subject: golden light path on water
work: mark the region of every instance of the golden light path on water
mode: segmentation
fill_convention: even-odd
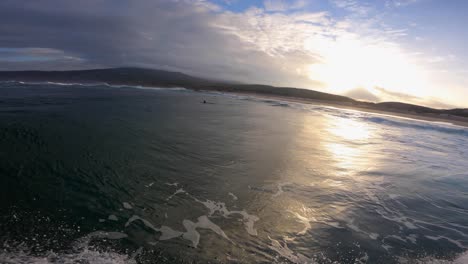
[[[331,160],[335,161],[339,171],[347,175],[352,174],[358,171],[366,170],[368,166],[371,166],[372,155],[368,155],[366,148],[370,139],[375,136],[374,132],[370,126],[362,121],[351,119],[346,119],[338,117],[329,117],[327,120],[327,127],[328,137],[332,137],[332,140],[328,141],[324,144],[326,149],[331,155]]]
[[[366,122],[353,118],[346,118],[330,115],[303,115],[296,120],[298,128],[294,143],[290,145],[287,151],[288,165],[283,170],[282,177],[278,182],[278,192],[274,195],[275,207],[281,207],[297,222],[293,225],[279,220],[274,226],[275,230],[282,230],[286,233],[295,233],[299,236],[306,234],[308,230],[312,230],[324,225],[339,226],[336,220],[346,218],[349,208],[345,203],[337,203],[330,201],[325,203],[321,200],[323,196],[332,196],[343,191],[366,191],[369,183],[367,177],[359,175],[361,171],[366,171],[375,165],[375,157],[371,154],[373,146],[370,142],[378,136],[376,129]],[[317,195],[317,203],[306,203],[284,195],[282,191],[293,185],[316,188],[322,193],[311,194],[312,198]],[[287,237],[284,242],[293,243],[295,238]]]

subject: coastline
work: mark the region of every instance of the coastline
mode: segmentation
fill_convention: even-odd
[[[390,116],[401,118],[410,119],[433,122],[442,123],[468,128],[468,118],[458,116],[448,115],[441,116],[440,114],[420,113],[416,113],[407,111],[385,110],[375,109],[364,107],[356,106],[348,103],[331,101],[318,100],[294,97],[283,96],[275,95],[269,95],[257,93],[249,92],[224,92],[227,93],[242,95],[247,95],[265,99],[273,99],[297,103],[309,104],[318,105],[328,106],[346,109],[351,110]]]
[[[68,82],[42,81],[35,82],[25,81],[14,81],[10,80],[4,82],[16,82],[32,84],[40,84],[45,83],[61,85],[101,85],[103,84],[111,86],[124,86],[146,88],[160,88],[167,89],[182,88],[198,92],[218,92],[222,93],[252,96],[259,98],[279,100],[298,103],[306,104],[321,105],[364,112],[373,113],[401,118],[440,123],[464,127],[468,129],[468,117],[465,117],[448,114],[424,113],[418,113],[405,110],[389,109],[377,109],[370,107],[366,107],[362,105],[355,105],[351,102],[346,102],[312,99],[299,97],[278,95],[254,92],[245,91],[225,90],[196,88],[184,85],[173,86],[155,85],[110,84],[105,82],[97,83],[87,83],[80,82],[72,83]]]
[[[112,68],[66,71],[0,71],[0,81],[13,81],[31,83],[44,83],[73,84],[92,85],[96,83],[112,86],[124,86],[170,88],[181,87],[195,91],[205,91],[236,94],[247,95],[299,103],[321,105],[366,112],[424,121],[445,123],[449,125],[468,127],[468,108],[439,109],[401,102],[383,102],[375,103],[355,100],[349,97],[301,88],[289,87],[277,87],[269,85],[235,83],[203,79],[178,72],[174,72],[152,69],[126,67]]]

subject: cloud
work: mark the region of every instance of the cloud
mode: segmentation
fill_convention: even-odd
[[[374,102],[379,102],[382,100],[368,90],[364,88],[355,88],[357,89],[353,89],[345,93],[345,95],[354,99],[367,101]]]
[[[295,29],[310,33],[321,28],[307,24],[326,22],[325,15],[321,13],[302,13],[290,16],[278,13],[268,14],[262,9],[251,9],[242,13],[234,13],[224,10],[206,1],[155,1],[145,0],[137,1],[85,0],[77,2],[44,0],[38,1],[16,1],[6,0],[0,2],[0,47],[13,49],[17,51],[33,48],[47,49],[57,51],[61,54],[43,65],[32,61],[19,61],[0,64],[0,70],[23,69],[60,69],[69,63],[70,58],[75,58],[72,68],[88,68],[92,66],[110,67],[119,66],[138,66],[176,70],[200,76],[218,79],[232,79],[240,81],[317,88],[322,84],[310,79],[305,69],[307,65],[315,62],[314,55],[303,51],[304,33],[296,34]]]
[[[404,93],[392,91],[381,87],[376,86],[369,90],[364,88],[356,88],[348,91],[343,95],[353,98],[353,99],[367,101],[376,103],[383,102],[404,102],[412,104],[421,105],[435,108],[444,109],[451,109],[456,107],[456,106],[442,102],[435,98],[430,97],[428,98],[424,98]]]
[[[375,90],[377,95],[380,99],[380,101],[400,101],[419,105],[423,105],[436,108],[448,109],[456,107],[454,105],[441,102],[441,101],[435,98],[423,98],[404,93],[392,91],[381,87],[374,87],[373,90]]]
[[[352,13],[352,15],[363,16],[367,15],[372,9],[373,8],[369,5],[365,3],[360,2],[356,0],[329,0],[332,4],[339,8],[346,10]]]
[[[266,11],[274,12],[275,11],[281,11],[296,10],[304,7],[307,5],[307,1],[303,0],[290,1],[284,0],[265,0],[263,3],[264,6]]]
[[[423,0],[386,0],[385,2],[385,6],[388,7],[403,7],[418,3],[422,1]]]
[[[398,100],[402,98],[406,98],[410,100],[417,100],[421,98],[405,93],[404,93],[392,91],[389,90],[381,87],[375,87],[372,89],[374,89],[383,95],[386,99],[387,100]]]
[[[43,62],[55,60],[76,60],[78,61],[82,59],[71,56],[67,56],[63,51],[54,49],[46,48],[0,48],[0,62],[6,63],[8,62],[43,61]]]
[[[340,66],[355,67],[355,61],[362,61],[360,54],[368,55],[369,47],[381,47],[399,51],[398,46],[394,40],[407,34],[404,30],[393,30],[389,28],[379,28],[373,19],[346,17],[339,19],[326,12],[309,12],[298,8],[305,5],[307,1],[270,0],[264,2],[266,8],[252,7],[240,12],[229,11],[209,1],[201,0],[141,0],[137,1],[93,0],[71,1],[40,0],[36,1],[2,0],[0,4],[0,70],[40,69],[44,70],[77,69],[104,67],[135,66],[179,71],[202,77],[287,86],[294,86],[336,92],[327,88],[326,80],[311,71],[311,66],[322,64],[333,57]],[[336,5],[349,11],[362,14],[371,8],[352,0],[333,0]],[[343,69],[340,74],[350,71]]]

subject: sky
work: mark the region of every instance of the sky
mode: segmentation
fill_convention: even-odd
[[[345,95],[358,99],[372,101],[400,101],[440,108],[455,107],[468,107],[468,55],[467,49],[468,1],[458,0],[268,0],[85,0],[76,1],[65,0],[1,0],[0,5],[0,70],[64,70],[130,66],[172,70],[206,78],[304,88]]]

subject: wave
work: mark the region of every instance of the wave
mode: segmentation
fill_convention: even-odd
[[[445,133],[459,135],[468,136],[468,129],[463,127],[450,124],[443,124],[435,122],[426,121],[414,120],[414,122],[407,122],[394,120],[389,118],[373,116],[363,116],[359,119],[369,122],[386,125],[397,127],[408,128],[423,130],[427,130]]]
[[[102,83],[98,82],[94,83],[70,83],[52,82],[48,81],[40,82],[20,81],[0,81],[0,83],[9,84],[29,85],[48,85],[67,86],[83,86],[90,87],[94,86],[109,85],[106,83]]]
[[[354,109],[345,109],[337,107],[317,104],[308,104],[297,102],[292,102],[283,100],[252,95],[243,95],[213,91],[203,91],[207,93],[234,98],[234,99],[243,100],[266,103],[272,106],[279,107],[290,107],[298,110],[307,111],[344,118],[356,118],[362,121],[392,126],[397,127],[419,129],[459,135],[468,136],[468,129],[454,124],[437,121],[420,120],[411,118],[403,117],[396,115],[390,115],[371,113]],[[50,82],[34,82],[12,81],[0,81],[0,83],[27,85],[42,85],[73,86],[94,87],[103,86],[113,88],[127,88],[151,90],[189,91],[193,91],[183,87],[156,87],[133,85],[121,85],[109,84],[104,82],[88,83],[72,83]]]
[[[46,85],[67,86],[71,86],[94,87],[98,87],[103,86],[113,88],[132,88],[136,89],[157,90],[161,90],[163,89],[175,91],[188,91],[188,89],[181,87],[153,87],[149,86],[129,85],[121,85],[111,84],[103,82],[85,83],[72,83],[52,82],[48,81],[44,82],[35,82],[13,81],[0,81],[0,85],[2,83],[8,84],[31,85]]]
[[[408,263],[421,264],[464,264],[468,263],[468,251],[465,251],[459,255],[453,260],[449,260],[441,259],[433,257],[425,257]],[[404,262],[407,263],[409,262]]]
[[[266,103],[272,106],[281,107],[290,107],[299,110],[303,110],[343,118],[356,118],[362,121],[398,127],[419,129],[436,131],[438,132],[468,136],[468,129],[464,127],[455,125],[448,122],[422,120],[394,115],[388,115],[375,113],[371,113],[354,109],[347,109],[336,107],[317,104],[308,104],[297,102],[292,102],[276,99],[266,98],[250,95],[231,95],[224,93],[217,92],[217,94],[228,96],[236,99],[243,100]]]
[[[354,109],[345,109],[337,107],[321,105],[306,104],[298,102],[288,102],[288,101],[264,98],[253,96],[238,95],[231,97],[238,99],[266,103],[272,106],[281,107],[290,107],[298,110],[302,110],[345,118],[357,118],[362,121],[398,127],[410,128],[427,130],[431,130],[439,132],[468,136],[468,129],[461,126],[458,126],[448,122],[422,120],[398,116],[387,115],[367,112]],[[220,93],[220,94],[224,95],[226,94]]]
[[[0,263],[11,264],[15,264],[22,263],[26,264],[35,263],[41,264],[54,263],[90,263],[113,264],[136,264],[136,261],[127,255],[121,254],[114,252],[103,252],[96,250],[87,249],[74,253],[59,253],[49,252],[47,255],[35,256],[27,252],[22,251],[18,252],[8,252],[0,253]]]
[[[13,251],[3,250],[0,254],[0,263],[10,264],[17,263],[39,263],[43,264],[54,263],[91,263],[114,264],[137,264],[136,258],[139,252],[138,251],[134,254],[130,256],[126,254],[121,254],[111,250],[107,250],[98,249],[90,245],[90,243],[93,239],[114,240],[122,239],[128,237],[125,233],[113,232],[96,231],[76,240],[73,244],[72,250],[65,252],[59,252],[49,251],[43,254],[31,253],[31,250],[24,246],[16,247]]]

